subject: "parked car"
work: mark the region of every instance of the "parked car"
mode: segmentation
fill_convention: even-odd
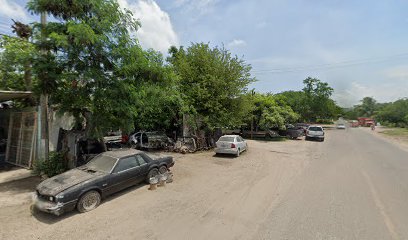
[[[305,140],[308,140],[315,139],[323,142],[325,137],[325,135],[323,127],[319,126],[309,126],[306,132],[306,135]]]
[[[310,124],[304,123],[297,123],[293,125],[296,127],[298,127],[303,129],[304,131],[304,135],[306,135],[307,128],[311,125]]]
[[[168,169],[174,165],[174,159],[170,156],[165,156],[150,154],[132,149],[120,150],[104,152],[94,158],[86,164],[82,166],[45,180],[37,186],[35,195],[34,206],[39,210],[57,215],[70,211],[76,208],[80,212],[86,212],[94,209],[100,204],[101,200],[107,196],[131,186],[148,180],[152,177],[156,176],[161,173],[165,173]]]
[[[249,148],[247,143],[241,136],[237,135],[225,135],[221,137],[220,137],[218,141],[216,143],[215,153],[218,154],[233,154],[237,156],[238,157],[239,156],[241,152],[245,151]]]
[[[284,127],[286,127],[284,130],[280,129],[281,130],[277,130],[280,136],[285,136],[292,139],[296,139],[305,135],[304,131],[301,127],[297,127],[293,125],[289,124],[288,124]]]
[[[129,138],[129,143],[132,148],[141,149],[162,149],[174,144],[173,140],[168,137],[167,135],[162,132],[156,131],[146,132],[142,131],[132,134]]]
[[[346,129],[346,128],[345,124],[341,123],[339,124],[337,124],[336,128],[339,129]]]
[[[253,137],[256,138],[269,138],[278,137],[279,135],[280,134],[276,131],[272,130],[257,130],[259,131],[253,130],[255,131],[248,130],[244,130],[241,132],[241,136],[247,138]]]

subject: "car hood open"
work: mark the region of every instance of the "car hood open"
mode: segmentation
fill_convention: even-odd
[[[88,180],[104,174],[105,173],[95,172],[91,173],[83,170],[77,169],[73,169],[61,174],[45,180],[36,187],[40,194],[50,196],[54,196],[63,191],[69,188]]]

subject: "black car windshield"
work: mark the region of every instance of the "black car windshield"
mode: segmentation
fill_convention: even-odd
[[[86,164],[87,168],[103,172],[108,173],[111,171],[115,164],[117,160],[117,159],[112,157],[101,154],[92,159],[91,161]]]
[[[312,131],[323,131],[321,127],[309,127],[309,130]]]

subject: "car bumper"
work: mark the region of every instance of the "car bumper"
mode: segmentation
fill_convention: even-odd
[[[237,149],[235,148],[216,148],[214,149],[215,153],[220,154],[237,154]]]
[[[324,135],[306,135],[307,138],[316,139],[324,139]]]
[[[75,200],[65,203],[57,203],[48,201],[41,199],[34,192],[33,197],[33,203],[35,208],[43,212],[45,212],[53,214],[57,216],[58,216],[66,212],[71,211],[75,208],[77,200]]]

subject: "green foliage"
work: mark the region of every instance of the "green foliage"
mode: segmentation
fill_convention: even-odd
[[[361,104],[360,105],[356,105],[354,109],[359,116],[360,117],[373,117],[375,113],[379,106],[378,106],[376,101],[374,98],[370,97],[365,97],[361,100]]]
[[[26,40],[4,36],[0,40],[0,47],[3,49],[0,52],[0,89],[7,90],[21,90],[19,91],[31,90],[32,86],[36,84],[36,79],[33,80],[27,78],[26,71],[30,71],[31,64],[38,53],[34,45]]]
[[[138,46],[137,41],[131,38],[130,31],[136,30],[139,26],[139,22],[134,19],[131,12],[122,10],[116,0],[61,1],[51,0],[30,0],[26,7],[33,13],[38,14],[44,11],[54,17],[57,21],[47,23],[45,30],[41,32],[41,24],[34,23],[34,38],[38,48],[47,49],[49,53],[44,53],[36,59],[35,72],[41,81],[39,88],[41,92],[50,94],[52,104],[58,105],[61,111],[70,113],[77,118],[77,123],[81,123],[89,136],[99,138],[109,129],[117,129],[128,130],[133,128],[133,123],[137,114],[134,104],[135,100],[133,92],[136,87],[123,80],[127,76],[123,74],[124,60],[129,54],[128,50]],[[46,38],[41,37],[41,33],[45,33]]]
[[[51,177],[59,174],[62,173],[68,169],[65,165],[63,154],[59,152],[50,152],[48,160],[40,160],[35,162],[33,170],[36,175],[46,175],[49,177]]]
[[[181,47],[178,49],[173,47],[169,50],[171,55],[168,59],[174,68],[179,78],[179,87],[183,101],[185,105],[184,109],[190,116],[198,121],[206,128],[211,128],[225,126],[236,126],[242,124],[244,116],[249,112],[248,105],[244,101],[247,99],[243,96],[246,93],[248,84],[256,80],[250,76],[251,65],[246,64],[243,60],[231,55],[229,51],[223,48],[210,48],[209,44],[201,43],[193,44],[185,50]]]
[[[394,102],[386,104],[382,104],[380,108],[377,104],[377,112],[375,116],[377,120],[389,125],[389,126],[404,127],[408,127],[408,99],[404,98],[406,99],[400,99]]]
[[[330,122],[332,118],[336,118],[344,111],[330,98],[334,90],[327,83],[323,82],[318,79],[308,77],[308,78],[303,81],[304,87],[302,91],[288,91],[277,94],[277,96],[285,102],[300,116],[299,120],[306,122],[312,122],[323,121]]]
[[[254,125],[256,130],[259,126],[262,129],[279,128],[283,129],[287,123],[293,123],[299,119],[299,115],[292,110],[282,98],[271,94],[265,94],[257,93],[252,96],[253,105],[253,109]]]

